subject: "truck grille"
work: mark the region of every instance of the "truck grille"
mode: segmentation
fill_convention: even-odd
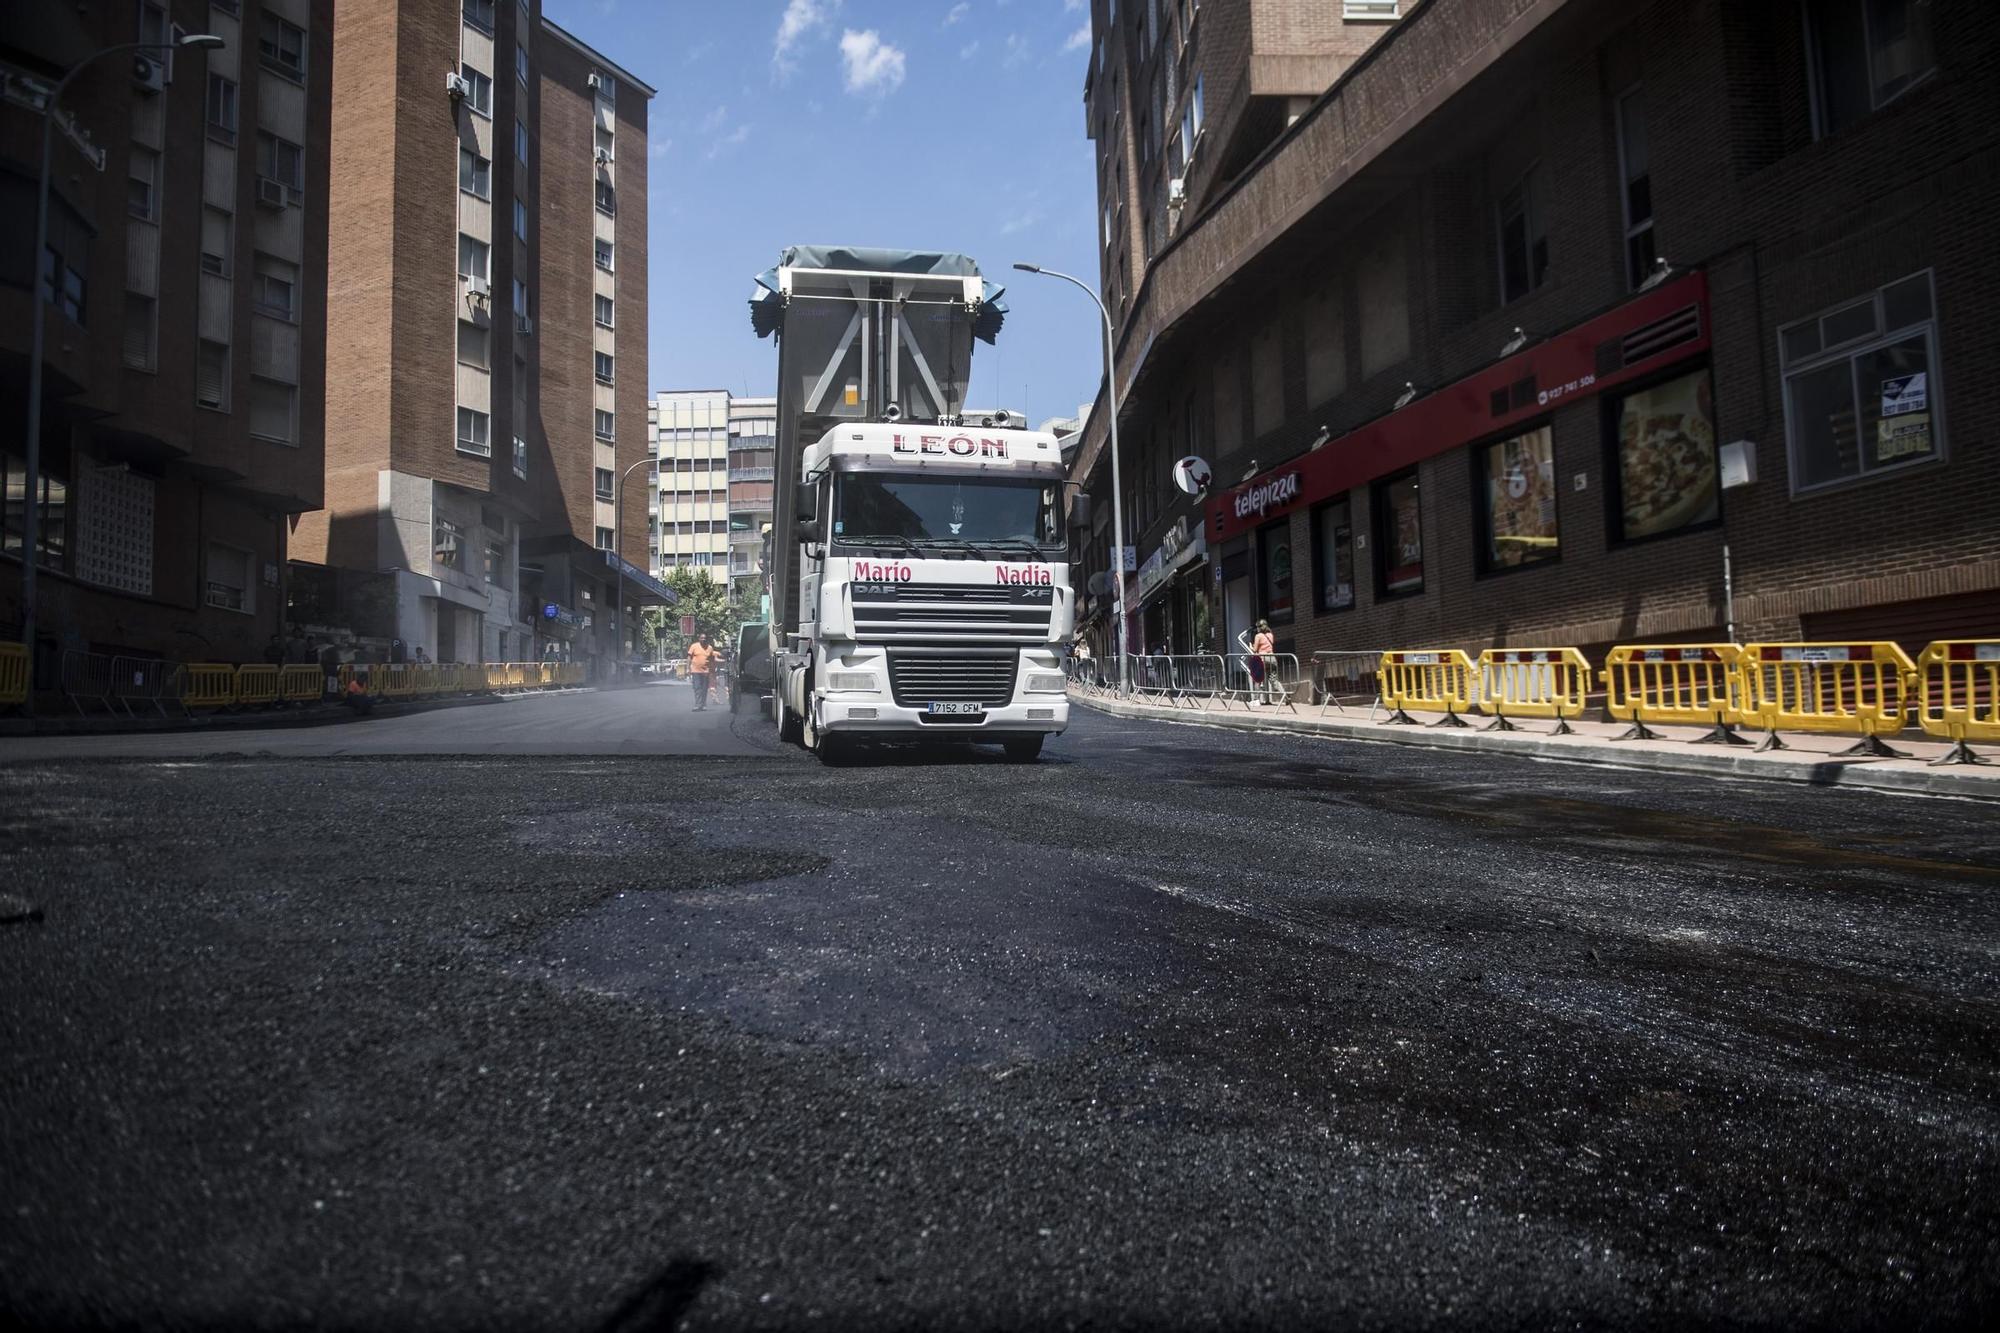
[[[1055,592],[1047,586],[972,585],[856,582],[850,586],[857,640],[870,641],[912,641],[943,638],[980,640],[1003,643],[1046,643]]]
[[[1014,654],[945,655],[889,653],[889,673],[893,699],[899,706],[920,708],[931,702],[976,702],[984,708],[1003,707],[1012,701],[1017,672],[1017,660]]]

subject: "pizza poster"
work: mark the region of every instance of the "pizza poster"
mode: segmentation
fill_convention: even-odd
[[[1619,417],[1619,453],[1622,536],[1628,540],[1662,534],[1687,526],[1714,521],[1719,515],[1718,466],[1709,375],[1702,370],[1623,397]]]

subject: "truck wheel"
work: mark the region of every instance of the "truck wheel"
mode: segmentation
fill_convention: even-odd
[[[802,719],[791,713],[784,700],[782,681],[773,697],[773,709],[775,713],[780,741],[795,744],[801,743],[803,734]]]
[[[1045,739],[1045,734],[1036,734],[1031,736],[1009,738],[1003,741],[1003,748],[1008,761],[1014,763],[1031,763],[1037,760],[1042,750]]]
[[[818,734],[815,752],[821,764],[827,767],[842,767],[853,762],[856,752],[856,744],[851,738],[823,731]]]

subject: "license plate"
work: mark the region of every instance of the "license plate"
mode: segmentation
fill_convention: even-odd
[[[975,702],[940,702],[934,701],[927,704],[927,713],[934,715],[964,715],[977,714],[983,711],[983,706]]]

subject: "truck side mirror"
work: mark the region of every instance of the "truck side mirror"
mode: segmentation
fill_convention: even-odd
[[[807,481],[796,484],[795,514],[802,524],[815,518],[817,511],[817,483]]]
[[[1080,491],[1073,496],[1070,514],[1070,522],[1080,527],[1086,527],[1091,523],[1092,503],[1091,496]]]
[[[819,519],[805,516],[798,521],[798,539],[803,543],[814,544],[821,543],[824,539]]]

